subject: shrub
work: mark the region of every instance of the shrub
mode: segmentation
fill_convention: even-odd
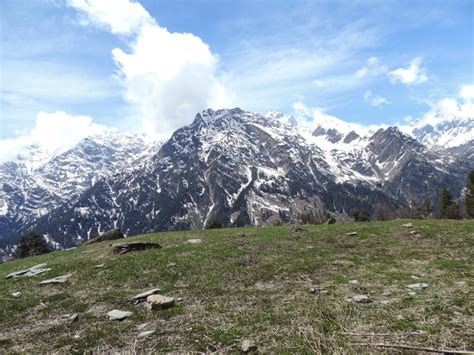
[[[440,203],[439,201],[440,216],[441,218],[452,219],[462,219],[461,211],[459,205],[455,202],[454,202],[451,194],[448,188],[444,188],[440,193]]]
[[[21,237],[20,241],[14,253],[14,258],[23,258],[47,253],[51,251],[44,237],[34,234],[31,234]]]
[[[207,229],[218,229],[223,227],[223,225],[221,221],[220,221],[216,218],[211,218],[207,223],[205,227]]]
[[[471,171],[469,175],[468,182],[466,189],[465,198],[465,207],[466,213],[470,218],[474,218],[474,171]]]
[[[353,210],[353,217],[355,222],[360,222],[369,221],[369,215],[367,210],[363,209]]]

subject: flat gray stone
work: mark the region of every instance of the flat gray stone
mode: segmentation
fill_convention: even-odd
[[[408,288],[413,289],[424,289],[428,287],[428,284],[424,283],[414,283],[416,284],[411,284],[407,286]]]
[[[413,224],[411,223],[405,223],[407,224],[403,224],[400,226],[407,228],[412,228],[413,226]]]
[[[109,320],[116,320],[120,321],[132,315],[132,312],[126,311],[117,310],[113,310],[107,313],[108,317],[109,315]]]
[[[354,285],[358,285],[359,283],[359,281],[355,279],[354,280],[350,280],[349,283],[350,284]]]
[[[345,234],[348,236],[355,236],[359,234],[356,232],[349,232]]]
[[[51,279],[45,280],[40,282],[40,285],[47,284],[52,284],[63,283],[67,282],[71,274],[66,274],[68,275],[64,275],[56,277]]]
[[[102,268],[106,265],[104,264],[97,264],[99,265],[95,265],[94,268],[98,268],[96,269]]]
[[[368,296],[364,295],[356,295],[352,297],[352,300],[357,303],[371,303],[372,301]]]
[[[154,333],[156,331],[154,330],[150,330],[148,331],[142,331],[138,336],[138,338],[143,338],[148,336]]]
[[[189,239],[187,242],[191,244],[197,244],[202,243],[202,239]]]
[[[147,297],[158,293],[162,290],[158,288],[156,288],[139,294],[131,298],[130,301],[135,302],[133,303],[138,303],[147,299]]]
[[[253,341],[246,339],[247,340],[243,340],[241,345],[241,349],[243,353],[248,353],[252,351],[255,351],[257,348]]]
[[[52,269],[47,269],[44,267],[48,264],[45,263],[41,263],[43,264],[38,264],[30,268],[14,272],[9,274],[5,277],[6,279],[13,278],[29,276],[33,276],[50,270]]]
[[[161,295],[151,295],[147,297],[147,301],[150,309],[153,310],[159,309],[163,309],[171,307],[175,304],[175,298],[165,296]]]
[[[21,297],[21,292],[15,292],[11,294],[12,297],[17,298]]]

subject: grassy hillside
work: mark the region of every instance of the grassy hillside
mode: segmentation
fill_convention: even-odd
[[[474,349],[474,315],[473,300],[474,222],[436,220],[432,221],[411,221],[419,236],[414,236],[400,225],[409,221],[399,221],[295,227],[247,228],[161,233],[132,238],[127,241],[159,242],[164,248],[113,256],[109,241],[0,265],[0,352],[21,352],[37,353],[52,350],[68,352],[90,350],[173,351],[239,351],[244,338],[252,340],[261,352],[393,352],[400,349],[379,347],[375,344],[409,345],[441,349]],[[128,298],[155,287],[161,288],[162,294],[182,299],[172,308],[151,312],[141,305],[132,305]],[[44,262],[53,270],[37,276],[4,280],[6,274]],[[132,311],[133,315],[121,322],[108,320],[106,313],[113,309]],[[39,286],[39,281],[68,273],[73,274],[66,284]],[[360,305],[347,299],[358,294],[368,295],[374,302]],[[410,295],[406,285],[427,282],[428,288]],[[142,330],[155,330],[154,334],[141,338],[137,337]],[[190,238],[202,238],[201,244],[186,243]],[[72,322],[67,315],[78,313],[78,319]],[[10,294],[18,291],[23,293],[18,299]],[[353,231],[358,232],[354,237],[345,234]]]

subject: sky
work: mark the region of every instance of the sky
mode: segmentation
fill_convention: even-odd
[[[74,142],[89,134],[112,127],[131,132],[144,132],[164,138],[181,126],[191,123],[196,113],[207,108],[237,107],[262,113],[272,110],[293,114],[303,107],[305,112],[321,112],[364,125],[383,124],[402,124],[427,116],[443,102],[450,100],[460,107],[473,101],[474,93],[474,51],[473,34],[474,2],[470,0],[407,0],[403,1],[377,0],[363,1],[241,0],[1,0],[0,8],[0,161],[10,159],[12,154],[31,141],[56,147],[54,142]]]

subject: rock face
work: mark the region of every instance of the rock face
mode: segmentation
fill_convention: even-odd
[[[426,198],[435,199],[438,189],[449,185],[456,198],[460,196],[469,170],[474,169],[474,160],[465,148],[458,151],[428,147],[394,127],[370,131],[342,121],[330,122],[320,129],[309,131],[297,126],[290,118],[280,114],[259,115],[236,108],[216,111],[206,110],[196,116],[193,123],[180,129],[154,154],[139,153],[139,146],[130,153],[123,153],[124,165],[118,169],[107,168],[108,174],[94,177],[67,203],[58,202],[52,212],[48,209],[32,222],[19,224],[31,227],[34,223],[36,232],[47,235],[50,241],[62,247],[70,247],[106,229],[119,228],[128,236],[155,231],[204,228],[208,221],[216,219],[225,226],[260,225],[271,224],[277,221],[296,223],[304,212],[323,218],[327,210],[336,214],[350,214],[353,209],[365,209],[372,213],[378,204],[391,209],[403,208]],[[10,200],[17,193],[7,188]]]
[[[105,232],[99,236],[90,239],[84,242],[83,245],[86,245],[100,242],[104,241],[120,239],[125,237],[119,228],[115,228]]]

